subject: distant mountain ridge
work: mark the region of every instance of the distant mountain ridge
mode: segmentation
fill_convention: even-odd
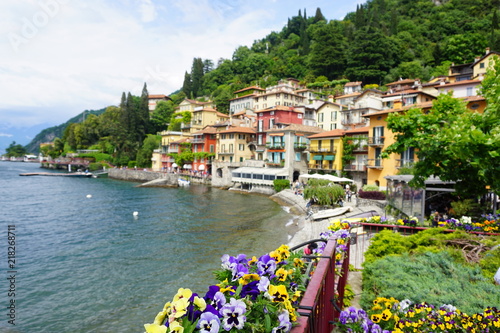
[[[80,123],[84,121],[87,116],[91,114],[98,115],[102,114],[107,108],[103,108],[98,110],[86,110],[62,124],[55,126],[47,128],[43,130],[33,138],[31,142],[25,146],[28,152],[35,154],[39,154],[39,147],[41,143],[47,142],[51,142],[57,137],[61,138],[65,130],[70,124],[75,123]]]

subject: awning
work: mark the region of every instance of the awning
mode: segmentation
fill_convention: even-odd
[[[258,174],[269,175],[282,176],[288,176],[289,173],[287,169],[281,168],[271,168],[249,167],[241,167],[233,170],[232,169],[232,173],[237,173]]]
[[[335,160],[335,156],[333,155],[326,155],[324,158],[324,160],[332,161]]]
[[[285,134],[283,133],[269,133],[269,136],[282,136]]]
[[[314,157],[313,155],[313,160],[323,160],[323,155],[315,155]]]
[[[198,168],[198,170],[202,171],[205,170],[205,165],[199,165]]]

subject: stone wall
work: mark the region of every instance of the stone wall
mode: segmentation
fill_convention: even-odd
[[[165,184],[172,186],[178,186],[178,182],[177,182],[179,175],[160,172],[153,172],[140,170],[126,169],[107,169],[109,178],[131,181],[140,182],[146,182],[158,179],[165,179]]]
[[[356,201],[356,207],[364,207],[375,206],[380,208],[384,211],[387,204],[387,201],[385,200],[375,200],[369,199],[357,198]]]

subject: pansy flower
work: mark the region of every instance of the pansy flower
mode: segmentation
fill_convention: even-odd
[[[246,321],[246,316],[244,315],[246,312],[246,304],[242,301],[231,298],[229,303],[225,304],[220,311],[220,313],[223,317],[222,322],[223,328],[227,331],[231,330],[232,328],[241,329],[243,328]]]

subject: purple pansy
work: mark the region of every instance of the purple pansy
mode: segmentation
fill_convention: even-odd
[[[202,313],[198,322],[197,327],[200,331],[202,333],[215,333],[219,332],[220,324],[220,320],[218,316],[210,312],[206,312]]]
[[[244,315],[246,312],[246,304],[242,301],[231,298],[229,303],[225,304],[220,311],[220,313],[223,317],[222,321],[223,327],[226,331],[230,331],[233,327],[237,329],[242,329],[246,321],[246,316]]]

